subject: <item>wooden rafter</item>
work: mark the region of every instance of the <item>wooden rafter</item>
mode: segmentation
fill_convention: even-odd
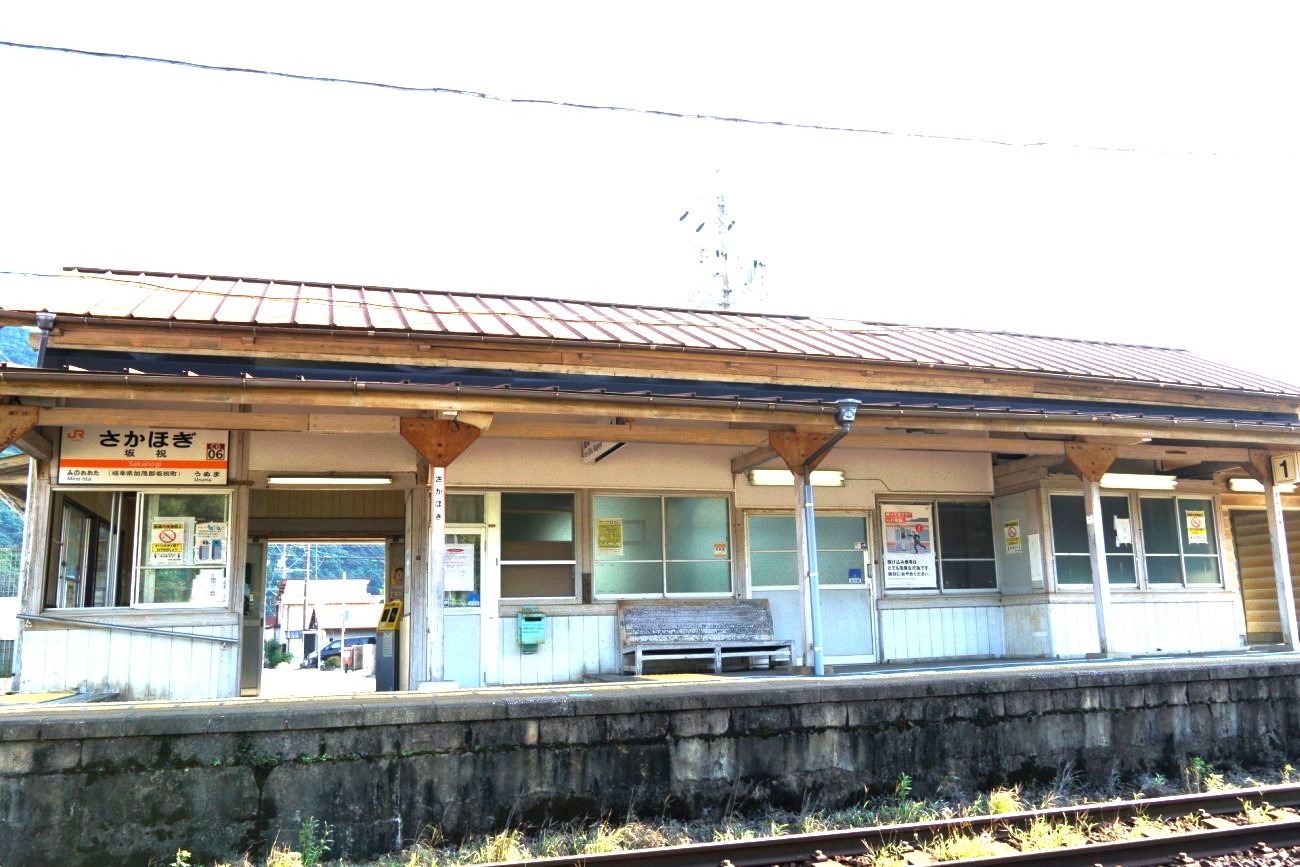
[[[1118,446],[1101,443],[1066,443],[1065,448],[1066,459],[1082,479],[1097,483],[1117,458]]]
[[[411,418],[402,418],[400,425],[401,436],[433,467],[447,467],[479,438],[482,432],[480,428],[451,419]]]

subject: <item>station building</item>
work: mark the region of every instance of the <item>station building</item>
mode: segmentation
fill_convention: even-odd
[[[766,599],[778,637],[794,641],[794,664],[816,669],[901,662],[1203,653],[1267,645],[1298,649],[1288,536],[1300,499],[1290,493],[1300,441],[1300,388],[1171,349],[865,321],[196,275],[75,269],[60,275],[0,277],[0,324],[29,327],[40,354],[36,368],[0,367],[0,441],[28,454],[15,689],[105,689],[130,699],[253,696],[260,693],[268,544],[285,539],[382,542],[388,595],[405,603],[396,640],[399,688],[556,683],[621,672],[619,602]],[[544,619],[543,640],[520,641],[519,614]]]

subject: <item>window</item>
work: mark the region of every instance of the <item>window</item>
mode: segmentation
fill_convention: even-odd
[[[1061,585],[1091,585],[1092,579],[1084,501],[1082,496],[1053,494],[1050,499],[1057,582]],[[1101,499],[1102,524],[1106,552],[1108,580],[1111,585],[1136,585],[1137,581],[1129,497],[1125,495],[1103,495]]]
[[[914,503],[881,503],[880,508],[884,544],[882,552],[885,589],[890,590],[918,589],[947,591],[996,589],[997,581],[991,506],[987,501],[938,501]]]
[[[70,491],[55,493],[52,512],[52,532],[45,606],[49,608],[84,608],[128,605],[130,600],[131,560],[136,495],[132,492],[100,491]]]
[[[751,515],[747,519],[751,586],[756,590],[798,587],[799,577],[795,519],[793,515]],[[866,546],[868,535],[866,518],[860,516],[818,515],[814,518],[820,582],[823,586],[866,584],[867,566]]]
[[[574,495],[547,493],[502,493],[501,498],[501,598],[574,598],[576,594],[576,559],[574,529]]]
[[[1148,583],[1154,586],[1216,585],[1220,583],[1217,543],[1212,501],[1208,499],[1140,497],[1144,557]]]
[[[593,577],[595,596],[721,595],[731,593],[731,574],[728,501],[721,497],[655,496],[598,496],[594,498],[595,550]]]
[[[225,493],[147,493],[132,491],[67,490],[54,493],[45,608],[90,608],[147,605],[225,607],[228,603],[229,495]]]
[[[1110,584],[1145,589],[1150,588],[1222,585],[1213,501],[1205,497],[1136,496],[1137,515],[1133,515],[1134,494],[1102,495],[1102,516],[1109,580]],[[1083,496],[1053,493],[1050,504],[1057,582],[1059,586],[1088,586],[1092,584]]]

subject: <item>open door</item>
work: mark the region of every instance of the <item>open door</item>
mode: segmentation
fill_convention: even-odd
[[[242,609],[241,618],[239,695],[244,696],[256,696],[260,694],[264,654],[265,578],[266,544],[261,540],[250,540],[247,546],[244,578],[242,584]]]

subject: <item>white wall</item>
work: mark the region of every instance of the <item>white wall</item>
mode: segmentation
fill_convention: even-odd
[[[227,645],[189,638],[90,628],[43,628],[27,630],[24,635],[22,681],[23,692],[94,690],[115,691],[122,700],[226,698],[238,695],[238,624],[229,624],[164,628],[171,632],[218,636],[231,639]]]
[[[546,622],[546,639],[535,654],[522,654],[518,641],[518,629],[515,617],[502,617],[500,621],[499,683],[506,685],[542,683],[579,682],[587,674],[617,674],[620,669],[617,617],[613,615],[591,615],[587,616],[548,616]]]
[[[1232,593],[1208,593],[1189,598],[1193,594],[1182,594],[1180,598],[1127,600],[1112,593],[1110,611],[1114,652],[1136,654],[1183,653],[1244,649],[1244,622],[1239,603]],[[1059,598],[1049,606],[1052,641],[1052,655],[1059,657],[1076,657],[1098,652],[1096,617],[1091,598],[1063,604]]]

